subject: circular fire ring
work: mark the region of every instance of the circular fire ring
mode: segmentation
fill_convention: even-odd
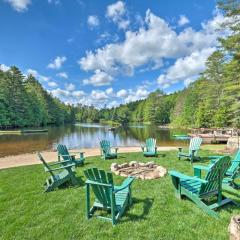
[[[135,161],[131,161],[133,162],[120,164],[114,163],[111,164],[111,171],[118,175],[125,177],[131,176],[134,177],[139,178],[137,179],[147,180],[159,178],[165,176],[167,173],[167,169],[152,162],[143,163]]]

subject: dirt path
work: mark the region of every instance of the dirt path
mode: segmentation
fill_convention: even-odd
[[[41,163],[37,158],[37,157],[35,153],[29,153],[27,154],[22,154],[13,156],[9,156],[0,158],[0,169],[22,166],[38,164],[42,164]],[[57,159],[57,153],[53,151],[43,151],[45,152],[41,152],[44,157],[48,163],[49,162],[56,161]],[[85,152],[84,156],[88,157],[101,155],[100,154],[99,148],[87,148],[85,149],[81,149],[81,151]],[[140,152],[140,147],[119,147],[118,153],[136,152]],[[174,147],[159,147],[158,150],[161,151],[166,151],[175,150],[178,148]],[[74,151],[80,151],[78,150],[71,150]]]

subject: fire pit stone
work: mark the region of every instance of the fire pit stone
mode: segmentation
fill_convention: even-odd
[[[147,180],[159,178],[165,176],[167,173],[167,169],[154,163],[154,162],[141,163],[134,161],[129,162],[131,163],[116,164],[118,163],[112,163],[111,167],[111,171],[118,175],[125,177],[132,176],[143,180]]]

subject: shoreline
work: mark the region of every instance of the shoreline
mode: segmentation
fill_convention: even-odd
[[[36,153],[27,153],[25,154],[13,155],[2,157],[0,159],[0,169],[5,169],[22,166],[27,166],[31,165],[42,164],[38,159],[36,155]],[[79,152],[77,151],[85,152],[84,155],[85,157],[100,156],[100,152],[99,148],[84,148],[82,149],[72,149],[68,152]],[[57,152],[52,150],[48,150],[46,151],[42,151],[41,153],[46,161],[46,162],[50,162],[57,161]],[[141,152],[141,148],[139,147],[119,147],[118,152],[119,153]],[[158,147],[158,152],[165,151],[177,150],[177,147],[170,147],[165,146],[167,147]]]

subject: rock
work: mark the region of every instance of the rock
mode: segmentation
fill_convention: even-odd
[[[119,164],[119,168],[124,168],[129,167],[129,163],[124,163],[120,165]]]
[[[159,177],[162,177],[166,175],[167,173],[167,169],[163,168],[165,167],[159,166],[155,169],[159,172]]]
[[[137,163],[136,161],[131,161],[129,164],[129,166],[133,166],[132,167],[136,165],[134,164],[138,164]]]
[[[233,216],[231,219],[228,229],[228,230],[230,234],[230,240],[240,240],[240,215],[236,215],[238,216]]]
[[[147,165],[144,163],[138,163],[139,168],[140,167],[143,167]]]
[[[237,149],[240,145],[240,137],[234,136],[235,137],[230,137],[227,142],[227,148],[230,149]]]
[[[119,169],[119,165],[116,163],[112,163],[111,166],[111,171],[113,171],[113,172]]]

